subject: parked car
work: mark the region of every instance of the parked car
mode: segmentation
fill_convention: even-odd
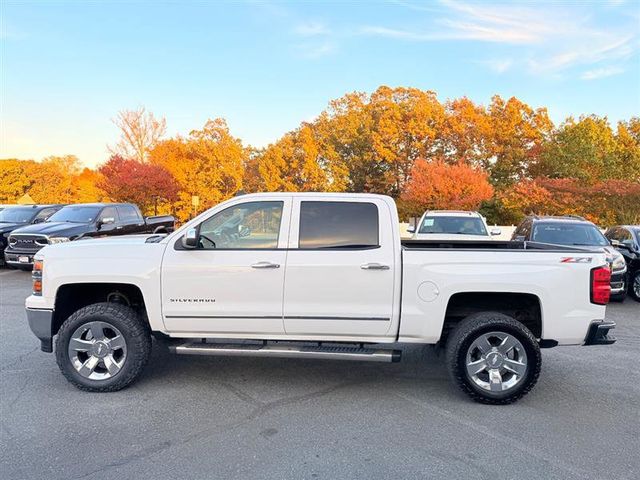
[[[491,229],[490,233],[485,220],[478,212],[464,211],[426,211],[421,218],[416,227],[406,229],[408,233],[413,233],[412,238],[419,240],[490,240],[493,236],[497,236],[501,234],[501,230],[498,228]]]
[[[119,235],[146,233],[168,233],[173,231],[175,220],[172,216],[161,216],[143,217],[137,206],[130,204],[96,203],[92,204],[79,204],[65,206],[48,218],[46,222],[17,229],[11,233],[8,239],[8,245],[5,250],[5,260],[7,264],[31,269],[34,254],[46,245],[66,242],[84,238]]]
[[[596,225],[578,216],[530,216],[521,222],[512,235],[512,240],[523,241],[532,241],[557,245],[581,247],[600,247],[607,255],[607,260],[612,270],[611,283],[611,299],[615,301],[623,301],[626,295],[626,288],[627,267],[624,257],[614,248]]]
[[[152,333],[167,340],[171,351],[178,354],[308,358],[392,362],[402,358],[396,342],[446,345],[447,364],[454,382],[474,400],[491,404],[506,404],[523,397],[535,384],[541,369],[540,348],[561,345],[611,344],[615,341],[608,333],[616,325],[604,317],[610,291],[610,270],[603,251],[522,242],[401,240],[396,206],[390,197],[368,194],[273,193],[235,197],[201,214],[170,235],[97,240],[49,245],[37,253],[33,273],[33,293],[26,301],[27,319],[44,352],[52,352],[55,335],[55,357],[64,376],[80,389],[99,392],[120,390],[136,379],[149,359]]]
[[[615,226],[608,229],[605,235],[610,241],[613,246],[622,254],[626,261],[627,265],[627,282],[629,295],[637,301],[640,301],[640,225],[626,225],[622,226]]]
[[[25,205],[21,206],[17,205],[0,207],[0,265],[4,265],[4,251],[8,243],[9,235],[15,230],[26,225],[42,223],[62,207],[64,205]]]

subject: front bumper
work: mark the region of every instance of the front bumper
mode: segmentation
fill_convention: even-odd
[[[584,344],[585,346],[590,345],[609,345],[615,343],[616,338],[610,335],[609,336],[609,331],[615,328],[615,322],[607,321],[603,321],[601,322],[594,322],[590,325]]]
[[[53,310],[37,309],[26,308],[26,314],[30,329],[41,342],[41,350],[50,354],[53,350],[52,344],[53,332]]]
[[[625,281],[627,272],[626,266],[624,269],[612,272],[610,284],[611,288],[611,295],[616,296],[625,293],[626,289]]]
[[[33,266],[34,257],[38,251],[23,251],[12,249],[9,247],[7,247],[4,252],[4,258],[6,263],[13,266]]]

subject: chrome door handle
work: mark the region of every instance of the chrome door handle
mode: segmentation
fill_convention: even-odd
[[[269,269],[278,268],[281,266],[278,264],[265,261],[261,261],[263,262],[258,262],[251,265],[252,268],[261,269]]]
[[[373,263],[362,264],[360,269],[371,270],[388,270],[391,268],[387,265],[377,263]]]

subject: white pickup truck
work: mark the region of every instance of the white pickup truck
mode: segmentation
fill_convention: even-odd
[[[205,212],[172,234],[101,239],[47,246],[37,254],[33,274],[33,293],[26,301],[27,319],[44,352],[52,352],[54,335],[57,362],[64,376],[81,390],[112,391],[126,387],[140,374],[150,355],[152,334],[177,354],[265,356],[370,361],[399,361],[402,352],[398,344],[437,344],[446,348],[446,360],[453,379],[475,401],[501,405],[521,398],[534,386],[541,368],[540,348],[562,345],[610,344],[616,341],[607,333],[616,325],[605,320],[605,306],[610,296],[610,273],[603,252],[523,242],[457,242],[401,241],[396,206],[390,197],[370,194],[276,193],[237,196]]]

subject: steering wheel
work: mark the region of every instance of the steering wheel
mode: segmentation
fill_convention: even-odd
[[[216,247],[216,243],[209,237],[201,233],[200,236],[202,238],[203,238],[212,244],[215,249]]]

